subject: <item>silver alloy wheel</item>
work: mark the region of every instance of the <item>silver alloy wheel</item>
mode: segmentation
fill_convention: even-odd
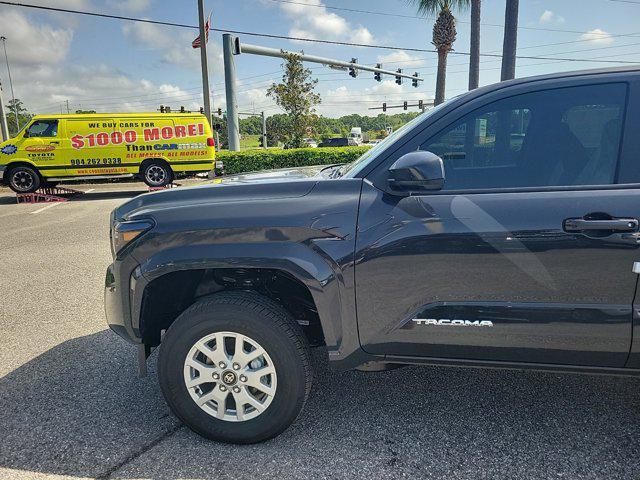
[[[165,181],[167,177],[167,171],[163,167],[154,164],[148,167],[145,171],[145,177],[148,183],[154,185],[162,185]]]
[[[22,191],[26,191],[30,190],[34,183],[34,179],[32,174],[28,171],[24,170],[17,170],[12,174],[11,183],[16,190]]]
[[[208,414],[221,420],[236,422],[246,421],[256,417],[267,409],[275,396],[277,385],[277,375],[273,362],[267,352],[254,340],[244,335],[234,332],[216,332],[199,339],[188,353],[184,365],[184,381],[190,395],[196,404]]]

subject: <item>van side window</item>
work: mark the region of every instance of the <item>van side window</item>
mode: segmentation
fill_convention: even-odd
[[[58,120],[37,120],[29,127],[27,133],[27,137],[57,137]]]
[[[445,190],[591,185],[613,184],[616,171],[626,96],[626,83],[563,88],[529,93],[497,101],[467,115],[420,146],[420,150],[432,151],[443,159],[445,167]]]

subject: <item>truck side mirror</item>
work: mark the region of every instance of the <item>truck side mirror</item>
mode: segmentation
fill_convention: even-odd
[[[388,183],[390,188],[395,191],[407,194],[434,191],[442,189],[444,185],[445,178],[443,161],[439,156],[427,151],[414,151],[406,154],[400,157],[389,169]]]

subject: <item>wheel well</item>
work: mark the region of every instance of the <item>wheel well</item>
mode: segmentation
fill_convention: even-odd
[[[11,170],[17,167],[23,166],[28,167],[36,171],[37,174],[43,179],[42,175],[36,166],[24,161],[15,161],[8,164],[3,173],[3,182],[8,182],[8,176]]]
[[[139,174],[143,176],[144,170],[150,163],[159,163],[163,164],[169,168],[172,171],[171,165],[165,159],[161,158],[147,158],[141,162],[139,169]]]
[[[152,347],[160,344],[161,332],[167,329],[182,312],[201,297],[223,291],[236,290],[254,291],[275,301],[288,311],[300,326],[312,346],[325,345],[320,321],[313,298],[307,286],[297,279],[284,271],[271,269],[198,269],[168,273],[151,282],[144,290],[141,312],[140,328],[143,341],[146,345]]]

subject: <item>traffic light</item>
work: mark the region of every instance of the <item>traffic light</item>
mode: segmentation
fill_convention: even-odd
[[[403,84],[402,83],[402,77],[397,75],[395,77],[395,83],[399,85]],[[402,73],[402,69],[400,68],[398,68],[397,71],[397,73]]]
[[[424,109],[424,105],[423,100],[419,100],[418,102],[418,106],[420,110],[423,110]]]
[[[379,82],[381,81],[381,73],[379,72],[375,72],[374,75],[374,79]],[[378,63],[377,62],[376,67],[377,69],[381,69],[382,68],[382,64]]]
[[[412,86],[414,87],[418,87],[418,76],[419,76],[418,72],[415,72],[413,76],[414,78],[412,80]]]
[[[385,112],[386,112],[387,108],[387,106],[386,102],[383,102],[382,107],[382,111]]]
[[[204,114],[204,108],[201,106],[199,109],[200,114]]]
[[[185,108],[186,107],[182,106],[180,108],[180,113],[185,113]]]
[[[354,78],[356,78],[358,74],[358,72],[356,68],[352,66],[349,69],[349,75]],[[357,58],[352,58],[351,61],[352,64],[357,64]]]
[[[403,109],[406,110],[408,109],[408,103],[409,102],[405,101],[403,103]]]
[[[165,113],[165,109],[164,105],[160,105],[160,113]]]

